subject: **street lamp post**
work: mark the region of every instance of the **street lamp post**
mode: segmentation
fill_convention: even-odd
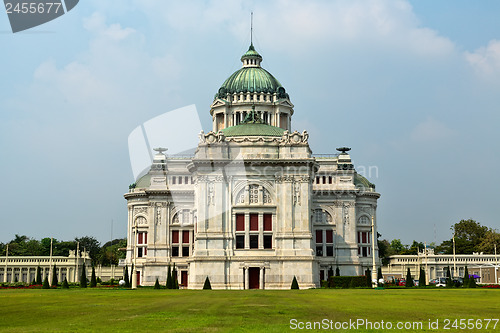
[[[377,275],[377,271],[375,255],[375,235],[374,222],[374,218],[372,214],[371,218],[371,222],[372,240],[372,283],[374,287],[377,287],[378,286]]]
[[[456,258],[455,241],[455,234],[453,234],[453,254],[454,264],[453,277],[456,277]]]
[[[136,265],[136,240],[137,236],[136,234],[137,230],[136,226],[133,226],[134,229],[132,233],[133,235],[133,264],[131,269],[132,285],[132,289],[136,289],[137,287]]]

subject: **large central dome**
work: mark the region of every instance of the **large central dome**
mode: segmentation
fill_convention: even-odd
[[[219,89],[215,97],[216,98],[225,98],[227,94],[242,93],[268,93],[272,94],[277,93],[281,95],[285,95],[285,90],[278,80],[271,74],[260,66],[262,59],[260,55],[255,49],[253,45],[250,45],[249,50],[240,58],[243,64],[242,68],[235,72],[228,78],[225,81]]]

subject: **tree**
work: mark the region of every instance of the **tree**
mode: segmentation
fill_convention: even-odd
[[[89,254],[90,258],[91,258],[93,263],[95,263],[98,257],[98,255],[101,249],[99,241],[93,237],[87,236],[79,238],[75,238],[75,242],[79,242],[79,245],[80,249],[85,249]]]
[[[135,278],[137,279],[136,274],[134,272],[134,266],[132,263],[131,268],[131,270],[129,282],[127,283],[129,283],[129,287],[132,287],[133,283],[132,279]]]
[[[37,285],[41,285],[43,283],[42,280],[41,267],[39,266],[37,266],[36,277],[36,283]]]
[[[418,242],[414,240],[411,246],[402,252],[401,254],[406,255],[417,255],[419,252],[419,250],[424,248],[425,247],[424,243],[420,242]]]
[[[63,282],[62,287],[64,289],[69,289],[69,285],[66,278],[65,278]]]
[[[104,244],[101,248],[98,255],[97,259],[97,263],[98,263],[104,266],[116,265],[119,261],[119,259],[123,259],[127,256],[125,251],[120,251],[121,248],[127,248],[127,241],[124,237],[123,239],[115,239]]]
[[[204,284],[203,289],[205,290],[209,290],[213,289],[211,287],[210,281],[208,276],[207,276],[205,281]]]
[[[48,277],[46,276],[43,282],[42,289],[50,289],[49,283],[48,281]]]
[[[124,277],[125,284],[125,288],[130,288],[130,281],[128,272],[128,268],[129,267],[125,266]]]
[[[155,281],[154,289],[160,289],[160,286],[158,278],[156,278],[156,283]]]
[[[411,275],[410,268],[407,269],[406,280],[405,287],[414,287],[414,283]]]
[[[382,268],[380,267],[378,267],[377,274],[377,280],[383,279]]]
[[[299,287],[296,277],[294,276],[291,286],[291,289],[299,289]]]
[[[80,287],[83,288],[87,288],[87,279],[86,275],[85,264],[82,264],[82,267],[80,279]]]
[[[426,274],[424,269],[422,268],[420,269],[419,282],[419,287],[425,287],[426,285]]]
[[[166,287],[168,289],[173,289],[172,286],[172,281],[171,268],[169,263],[167,270],[167,274]]]
[[[486,232],[486,233],[480,244],[478,246],[478,252],[482,252],[486,253],[491,254],[495,253],[495,244],[498,252],[499,250],[500,252],[500,233],[499,233],[492,229],[491,229]]]
[[[178,282],[177,271],[174,262],[172,273],[172,289],[179,289]]]
[[[366,283],[367,287],[371,287],[372,286],[372,282],[371,273],[370,269],[368,269],[365,271]]]
[[[379,256],[382,260],[382,264],[386,266],[389,262],[389,256],[392,255],[389,241],[384,239],[385,240],[379,240],[377,241],[379,252]]]
[[[90,286],[92,288],[97,286],[97,281],[95,272],[95,268],[93,264],[92,266],[92,273],[91,277]]]
[[[395,255],[402,254],[406,249],[406,248],[402,243],[400,239],[395,239],[391,241],[390,246],[390,252]]]
[[[462,220],[451,227],[453,231],[455,236],[455,250],[456,254],[471,254],[474,252],[479,252],[479,246],[486,235],[488,231],[487,227],[482,225],[474,220],[470,219],[466,220]]]
[[[52,277],[51,286],[53,287],[57,287],[58,285],[58,280],[56,272],[56,265],[53,266]]]
[[[334,275],[333,267],[331,265],[328,271],[328,279]]]
[[[463,287],[468,288],[469,286],[469,279],[470,279],[467,266],[465,266],[463,281]]]

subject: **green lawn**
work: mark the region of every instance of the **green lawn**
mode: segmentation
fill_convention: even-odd
[[[452,328],[454,319],[475,319],[485,319],[500,318],[500,290],[470,289],[413,289],[409,290],[401,289],[371,290],[367,289],[343,290],[301,290],[273,291],[252,290],[248,291],[209,291],[140,289],[136,290],[100,289],[87,289],[61,290],[0,290],[0,331],[12,332],[69,331],[107,332],[111,331],[134,332],[172,331],[177,332],[254,332],[308,331],[290,328],[290,320],[295,319],[299,322],[330,320],[334,322],[345,322],[351,320],[363,319],[373,322],[390,322],[394,325],[399,321],[418,321],[423,323],[423,329],[410,329],[405,332],[419,332],[426,331],[441,332],[500,331],[500,323],[492,331],[493,321],[488,329],[464,330]],[[428,321],[439,321],[439,330],[429,330]],[[450,330],[444,330],[445,319],[451,319]],[[354,332],[367,330],[334,330],[338,332]]]

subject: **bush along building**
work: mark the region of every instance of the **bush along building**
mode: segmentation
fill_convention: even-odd
[[[139,179],[125,195],[128,205],[128,239],[126,264],[132,271],[134,285],[154,285],[157,279],[163,284],[167,278],[168,267],[175,263],[179,285],[184,288],[202,289],[208,277],[212,289],[289,289],[295,276],[301,289],[316,287],[338,268],[341,275],[363,275],[366,269],[372,269],[372,255],[378,260],[378,248],[372,253],[372,217],[376,233],[376,211],[378,195],[374,185],[356,171],[349,155],[350,148],[339,148],[337,153],[329,155],[313,155],[308,142],[309,133],[290,130],[294,107],[287,92],[277,79],[261,66],[262,56],[251,46],[241,58],[242,67],[231,75],[218,90],[210,107],[213,124],[212,132],[200,133],[198,146],[193,156],[180,158],[166,155],[163,148],[157,149],[150,171]]]

